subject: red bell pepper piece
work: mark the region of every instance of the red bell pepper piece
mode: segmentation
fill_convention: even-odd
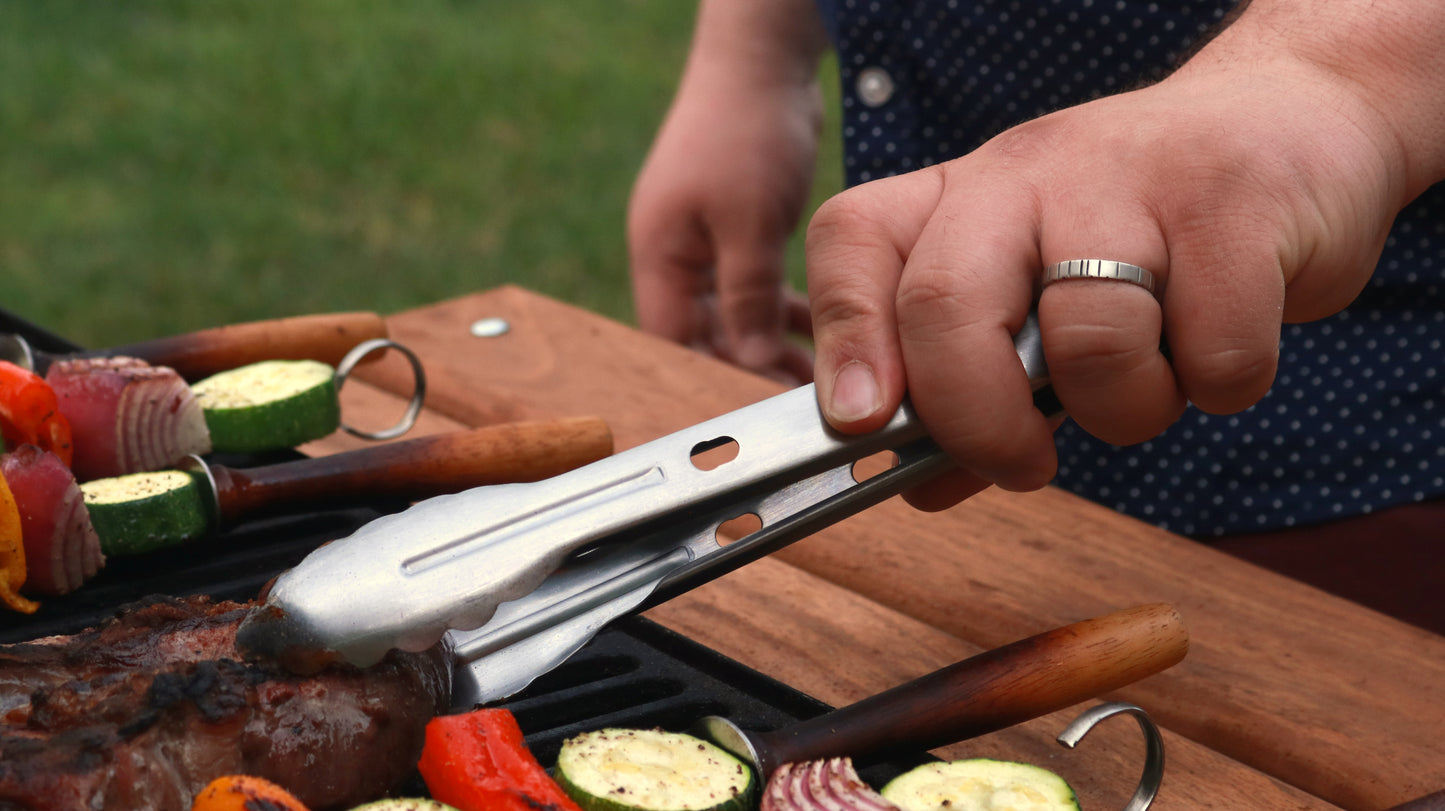
[[[34,444],[55,454],[69,467],[72,460],[71,427],[59,410],[57,396],[44,379],[30,371],[12,363],[0,360],[0,434],[8,450],[24,444]]]
[[[581,811],[551,778],[530,751],[512,713],[504,709],[479,709],[464,714],[436,717],[426,726],[424,747],[418,767],[432,798],[465,811]]]

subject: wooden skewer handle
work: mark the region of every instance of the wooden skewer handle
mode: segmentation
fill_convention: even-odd
[[[517,422],[392,442],[333,455],[241,469],[211,465],[222,519],[227,523],[283,507],[365,503],[378,498],[416,500],[491,484],[531,481],[547,478],[607,456],[613,451],[613,439],[607,423],[595,417],[579,417],[545,421]]]
[[[1151,604],[1068,625],[970,658],[854,704],[773,732],[748,734],[767,774],[781,764],[843,755],[862,761],[931,749],[1011,726],[1097,697],[1165,669],[1182,660],[1188,649],[1188,634],[1177,611],[1168,604]]]
[[[126,355],[143,359],[153,364],[173,367],[183,378],[194,381],[218,372],[265,360],[282,359],[313,359],[335,366],[355,346],[367,340],[388,337],[388,328],[382,317],[374,312],[359,311],[307,315],[229,325],[84,353],[88,355]]]

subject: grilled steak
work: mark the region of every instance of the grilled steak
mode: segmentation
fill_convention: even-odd
[[[225,774],[253,774],[281,783],[315,810],[349,807],[382,794],[412,774],[420,751],[426,722],[447,705],[450,675],[440,651],[416,655],[395,653],[371,669],[334,666],[312,677],[298,677],[273,664],[242,661],[234,646],[235,632],[249,605],[196,598],[157,598],[127,607],[105,625],[75,635],[0,646],[0,809],[187,811],[194,795],[214,777]]]

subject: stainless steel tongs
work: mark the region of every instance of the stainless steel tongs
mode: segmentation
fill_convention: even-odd
[[[400,513],[373,521],[346,538],[321,547],[280,577],[237,634],[241,647],[298,666],[340,658],[362,667],[376,662],[392,648],[419,652],[445,640],[455,665],[453,706],[469,706],[509,696],[565,660],[611,620],[666,600],[931,478],[951,465],[907,404],[878,432],[848,437],[829,428],[819,412],[813,386],[804,386],[541,482],[490,486],[425,500]],[[1052,398],[1036,322],[1031,318],[1015,341],[1041,409],[1053,413]],[[762,527],[731,543],[717,535],[722,524],[746,515],[756,516]],[[857,462],[887,451],[897,455],[896,465],[860,481],[854,470]],[[735,457],[708,470],[696,463],[705,450],[735,445]]]

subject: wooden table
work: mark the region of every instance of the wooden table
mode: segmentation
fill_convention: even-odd
[[[1445,787],[1445,640],[1052,488],[1026,495],[990,490],[945,513],[920,514],[895,499],[650,611],[650,618],[833,705],[846,704],[983,650],[1068,623],[1137,604],[1164,601],[1179,607],[1192,636],[1185,662],[1111,696],[1143,706],[1165,730],[1169,768],[1156,809],[1383,809]],[[778,385],[583,311],[510,286],[390,316],[391,336],[422,355],[430,388],[418,433],[526,419],[595,414],[610,422],[619,451],[777,393]],[[1033,761],[1057,770],[1076,787],[1086,811],[1122,808],[1138,777],[1144,747],[1136,725],[1124,720],[1105,722],[1073,751],[1053,740],[1081,707],[942,750],[944,756],[986,756]],[[410,389],[410,371],[398,357],[365,366],[343,390],[343,410],[352,425],[390,423]],[[468,329],[483,318],[502,318],[511,329],[497,337],[476,337]],[[342,434],[307,448],[313,452],[335,451],[355,443]]]

